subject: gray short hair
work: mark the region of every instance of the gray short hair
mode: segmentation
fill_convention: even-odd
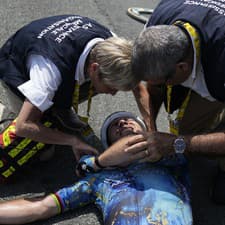
[[[142,31],[135,41],[133,50],[132,55],[132,69],[133,73],[137,76],[141,76],[141,79],[145,80],[156,79],[163,79],[167,78],[175,72],[175,65],[187,55],[189,51],[190,47],[189,39],[185,33],[178,27],[173,25],[157,25],[149,27]]]
[[[139,83],[140,79],[134,76],[131,71],[131,58],[133,43],[130,41],[123,38],[115,37],[111,37],[99,43],[92,49],[90,57],[91,57],[91,61],[96,61],[99,65],[100,74],[100,78],[104,84],[119,90],[127,91],[132,89]]]

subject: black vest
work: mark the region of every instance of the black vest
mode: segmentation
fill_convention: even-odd
[[[77,15],[63,15],[59,16],[55,16],[34,21],[17,31],[3,46],[0,51],[0,78],[5,81],[16,94],[21,95],[17,89],[18,86],[29,80],[29,71],[27,71],[26,62],[29,55],[34,54],[41,55],[48,58],[56,65],[60,72],[62,77],[62,81],[54,97],[54,105],[58,107],[67,108],[71,106],[74,89],[75,79],[74,81],[76,67],[78,60],[86,45],[91,39],[98,38],[106,39],[112,36],[110,30],[91,19]]]
[[[174,23],[175,21],[180,20],[188,22],[192,25],[197,29],[201,39],[201,62],[203,67],[205,78],[206,84],[209,91],[212,96],[219,101],[225,102],[225,28],[225,5],[223,6],[219,0],[214,0],[214,3],[207,3],[200,0],[196,0],[192,1],[188,0],[162,0],[159,4],[154,11],[147,24],[147,26],[166,24],[170,25]]]

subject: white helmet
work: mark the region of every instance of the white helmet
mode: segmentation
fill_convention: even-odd
[[[146,131],[147,129],[145,124],[143,120],[133,114],[129,112],[123,111],[118,111],[113,113],[106,118],[102,126],[101,131],[101,141],[104,148],[105,149],[109,147],[108,140],[107,131],[109,126],[115,119],[122,118],[131,118],[138,122],[143,129],[144,130]]]

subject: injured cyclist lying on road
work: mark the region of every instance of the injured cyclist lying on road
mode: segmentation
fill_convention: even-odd
[[[183,155],[173,155],[169,157],[153,163],[147,162],[143,162],[145,151],[136,158],[133,157],[124,150],[128,141],[136,135],[140,135],[146,129],[142,120],[131,113],[122,111],[111,114],[104,122],[101,131],[101,138],[106,150],[99,156],[86,155],[81,158],[77,167],[77,173],[81,177],[79,181],[72,185],[61,189],[56,192],[37,199],[33,198],[19,199],[4,202],[0,204],[0,224],[21,224],[28,223],[33,221],[46,219],[69,210],[75,210],[88,204],[93,203],[99,208],[102,214],[104,224],[116,224],[121,225],[128,224],[135,225],[139,224],[144,225],[150,224],[165,225],[192,225],[192,215],[189,195],[190,191],[190,187],[187,162]]]

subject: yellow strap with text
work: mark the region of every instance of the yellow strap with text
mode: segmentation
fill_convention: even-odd
[[[170,132],[176,135],[179,135],[179,121],[181,121],[183,117],[189,101],[190,100],[191,92],[191,88],[189,91],[179,110],[175,119],[173,120],[171,116],[171,105],[172,87],[173,86],[169,85],[167,87],[167,108],[168,118],[169,122]],[[183,26],[189,33],[193,39],[194,41],[194,46],[196,50],[196,54],[197,62],[198,64],[200,57],[200,39],[198,34],[195,28],[188,23],[186,22],[178,21],[174,24],[179,24]]]
[[[4,138],[3,139],[4,148],[0,150],[2,151],[8,146],[15,140],[14,137],[16,137],[15,131],[16,119],[11,123],[11,124],[3,133]],[[21,166],[25,163],[35,154],[46,145],[43,143],[38,142],[35,146],[30,149],[25,155],[20,156],[20,157],[18,160],[17,158],[17,163],[20,167]],[[26,148],[28,144],[30,144],[32,140],[27,138],[25,138],[21,140],[18,145],[11,149],[8,153],[8,155],[12,158],[14,158]],[[2,172],[1,173],[3,177],[7,178],[13,174],[16,170],[16,168],[14,168],[11,164],[11,166]],[[47,127],[49,127],[53,124],[52,123],[48,121],[43,124]],[[4,161],[0,160],[0,168],[4,168],[5,164]],[[10,138],[10,133],[11,133],[15,136],[11,138]]]
[[[88,95],[87,112],[86,116],[79,116],[81,120],[87,123],[90,115],[91,106],[92,98],[94,92],[92,83],[91,83],[89,88]],[[79,102],[80,86],[78,83],[79,82],[76,82],[74,91],[73,100],[73,107],[76,113],[78,114]]]

